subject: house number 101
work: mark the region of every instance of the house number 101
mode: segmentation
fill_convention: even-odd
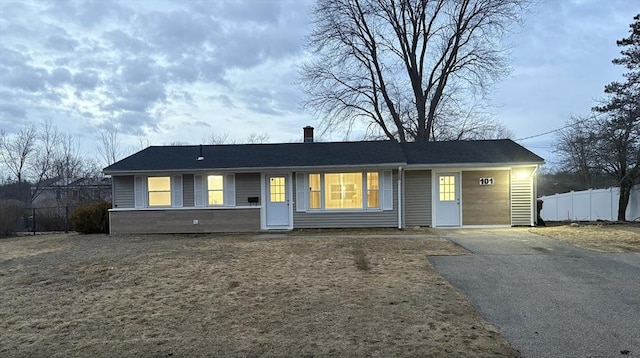
[[[479,180],[479,184],[482,185],[493,185],[494,183],[494,179],[491,177],[487,177],[489,178],[480,178]]]

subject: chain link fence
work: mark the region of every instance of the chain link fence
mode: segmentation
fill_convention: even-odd
[[[67,232],[73,230],[70,218],[72,212],[79,206],[52,206],[50,207],[33,207],[23,209],[22,219],[17,221],[14,230],[17,232],[31,232],[31,233],[56,231]]]

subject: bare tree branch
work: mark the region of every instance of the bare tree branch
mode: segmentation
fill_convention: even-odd
[[[308,39],[308,47],[314,58],[302,67],[303,85],[309,97],[306,106],[322,117],[322,131],[339,130],[349,132],[356,123],[366,124],[368,134],[378,131],[389,139],[404,141],[414,140],[421,141],[436,139],[434,126],[448,126],[457,121],[447,115],[455,111],[446,107],[454,103],[467,109],[474,108],[475,96],[484,97],[490,85],[506,74],[505,57],[500,42],[508,26],[519,19],[520,11],[527,0],[319,0],[314,11],[314,29]],[[459,132],[469,132],[462,127]]]
[[[100,140],[97,150],[102,159],[105,166],[109,166],[119,160],[122,154],[122,151],[120,145],[119,133],[117,127],[111,123],[107,123],[99,132]]]

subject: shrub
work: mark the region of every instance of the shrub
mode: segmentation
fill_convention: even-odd
[[[62,231],[66,230],[65,207],[52,207],[50,208],[36,208],[36,231]]]
[[[22,217],[25,205],[19,200],[10,199],[8,200],[0,200],[0,236],[9,236],[14,232],[14,228],[17,220]]]
[[[111,207],[111,203],[106,202],[99,203],[79,208],[73,211],[71,215],[71,222],[74,230],[85,234],[100,233],[108,233],[109,226],[108,211]]]

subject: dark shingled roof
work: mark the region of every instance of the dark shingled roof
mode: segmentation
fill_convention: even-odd
[[[372,165],[428,164],[469,164],[490,163],[494,164],[535,163],[542,163],[543,159],[511,140],[485,140],[483,141],[460,141],[409,143],[398,143],[391,141],[338,142],[226,145],[202,145],[202,152],[204,159],[200,161],[196,160],[200,153],[200,146],[152,146],[115,163],[104,169],[107,174],[122,172],[147,171],[181,171],[216,169],[310,167],[321,167],[355,165],[361,166]]]
[[[372,141],[368,142],[332,142],[265,144],[224,145],[202,145],[204,159],[200,161],[195,160],[200,154],[200,146],[155,146],[149,147],[104,169],[106,173],[121,171],[148,171],[247,168],[309,167],[353,165],[401,164],[406,162],[400,146],[396,142],[388,141]]]
[[[474,164],[487,163],[491,164],[524,163],[543,163],[543,159],[520,145],[509,139],[504,139],[500,140],[452,141],[428,142],[421,142],[401,143],[408,164]]]

